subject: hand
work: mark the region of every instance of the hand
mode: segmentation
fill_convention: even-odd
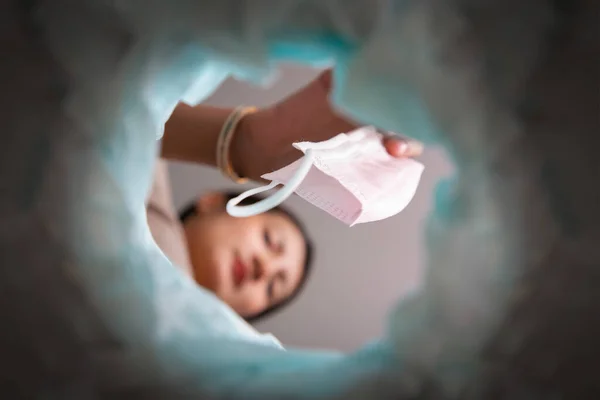
[[[339,115],[332,107],[329,99],[332,83],[332,75],[329,69],[302,89],[275,105],[246,116],[240,123],[231,146],[231,159],[238,174],[256,180],[260,180],[260,176],[286,166],[301,157],[302,153],[292,147],[293,143],[301,141],[321,142],[342,133],[356,129],[359,125]],[[384,145],[389,154],[396,157],[413,157],[422,153],[422,144],[398,138],[385,138]]]

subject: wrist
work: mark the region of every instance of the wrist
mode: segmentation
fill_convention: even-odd
[[[162,141],[161,152],[161,157],[179,161],[198,163],[212,166],[216,166],[215,150],[221,128],[232,110],[201,105],[193,107],[181,103],[176,108],[165,125],[165,130]]]
[[[246,115],[239,121],[231,143],[230,152],[230,158],[232,166],[238,176],[254,180],[260,180],[262,166],[261,165],[264,160],[264,154],[261,154],[261,151],[254,138],[257,138],[256,133],[259,129],[261,116],[259,112]]]

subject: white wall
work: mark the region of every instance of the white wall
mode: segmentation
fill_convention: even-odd
[[[424,260],[422,233],[424,222],[431,205],[431,196],[436,180],[451,170],[439,151],[427,150],[421,160],[427,165],[421,185],[413,201],[406,210],[396,217],[383,221],[349,228],[297,197],[285,203],[304,220],[316,244],[316,258],[313,273],[304,293],[289,307],[273,317],[256,325],[259,330],[273,333],[286,345],[351,350],[384,333],[387,312],[406,290],[417,283]],[[285,66],[279,80],[266,90],[231,80],[227,82],[206,102],[213,105],[234,106],[242,104],[263,106],[275,102],[308,82],[316,75],[316,71],[305,68]],[[173,163],[170,170],[176,206],[180,207],[195,196],[205,191],[233,187],[218,172],[195,166]]]

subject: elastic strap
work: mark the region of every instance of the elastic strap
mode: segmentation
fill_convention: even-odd
[[[272,195],[254,204],[243,206],[237,206],[240,202],[247,198],[255,195],[275,188],[280,183],[273,181],[268,185],[249,190],[243,193],[237,197],[228,201],[226,208],[227,213],[234,217],[248,217],[260,214],[268,211],[278,206],[291,196],[300,185],[307,175],[313,165],[314,159],[312,152],[309,148],[305,154],[299,167],[292,178],[280,189]]]

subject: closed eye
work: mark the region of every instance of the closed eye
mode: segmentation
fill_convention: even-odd
[[[265,244],[266,244],[268,248],[277,253],[280,254],[284,251],[284,246],[282,242],[276,242],[274,241],[272,236],[268,230],[265,230],[264,235]]]
[[[268,230],[265,230],[264,233],[264,237],[265,243],[267,246],[267,247],[271,248],[273,247],[273,243],[272,238]]]
[[[273,300],[276,296],[276,285],[279,284],[279,288],[278,292],[281,292],[287,278],[285,271],[284,273],[284,268],[276,273],[269,282],[267,289],[267,295],[270,300]]]

